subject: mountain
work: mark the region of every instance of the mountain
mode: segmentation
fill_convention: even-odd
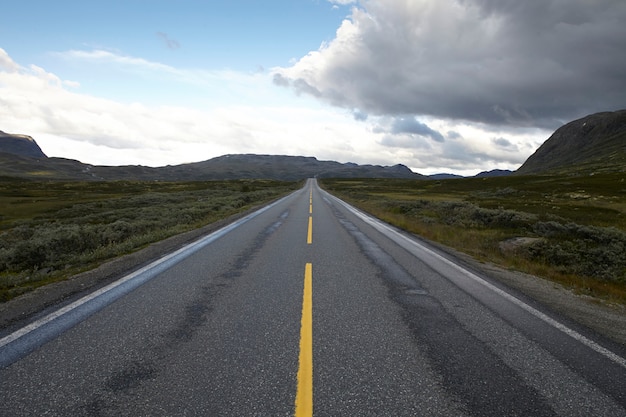
[[[477,178],[496,177],[507,176],[512,174],[512,171],[509,170],[505,170],[495,169],[493,170],[480,172],[473,177]]]
[[[593,114],[566,124],[555,131],[553,135],[538,148],[514,174],[586,174],[604,172],[623,172],[626,168],[626,109],[613,112],[605,112]]]
[[[428,176],[429,179],[436,180],[455,179],[464,178],[463,176],[454,174],[446,173],[441,173],[437,174],[433,174]]]
[[[95,166],[64,158],[48,158],[37,145],[33,139],[27,136],[3,134],[0,138],[0,176],[33,179],[42,179],[92,181],[120,180],[163,181],[185,181],[231,179],[253,179],[296,180],[313,177],[360,178],[403,178],[424,179],[425,177],[412,171],[404,165],[385,166],[373,165],[359,165],[352,163],[342,163],[331,161],[320,161],[313,157],[244,154],[240,155],[226,155],[201,162],[154,168],[143,166]]]
[[[425,178],[411,171],[408,167],[399,164],[392,166],[366,165],[359,165],[352,163],[341,163],[333,161],[319,161],[315,157],[241,154],[235,155],[225,155],[202,162],[180,166],[203,172],[210,172],[215,179],[236,178],[261,178],[295,180],[317,176],[321,178],[327,177],[344,178]]]
[[[38,158],[47,158],[47,157],[32,137],[26,135],[10,134],[0,131],[0,152],[12,154],[25,157]]]

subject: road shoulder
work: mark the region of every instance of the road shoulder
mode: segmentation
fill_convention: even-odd
[[[619,344],[626,346],[626,306],[608,303],[603,300],[589,296],[578,294],[560,284],[532,275],[513,270],[508,270],[494,264],[481,262],[470,256],[445,246],[431,242],[426,243],[460,260],[474,270],[521,293],[561,315]]]
[[[16,326],[34,316],[52,307],[68,303],[84,295],[108,284],[164,256],[257,210],[263,207],[259,206],[207,225],[201,228],[177,235],[155,243],[135,252],[107,261],[96,268],[73,276],[65,280],[42,287],[0,304],[0,331]]]
[[[74,276],[64,281],[42,287],[0,305],[0,330],[9,329],[53,306],[70,302],[86,293],[108,284],[137,269],[206,235],[260,208],[257,207],[198,229],[160,241],[134,253],[120,257],[105,263],[94,269]],[[473,269],[516,290],[562,315],[626,347],[626,306],[608,304],[600,300],[577,294],[556,283],[531,275],[504,269],[492,264],[479,262],[470,256],[439,244],[426,242],[430,245],[460,260]]]

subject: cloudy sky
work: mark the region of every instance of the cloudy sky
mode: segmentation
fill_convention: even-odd
[[[154,166],[200,161],[228,153],[255,153],[315,156],[319,159],[388,165],[402,163],[423,174],[446,172],[468,175],[491,169],[516,169],[559,125],[591,113],[626,108],[626,2],[622,0],[208,0],[39,1],[21,0],[0,5],[0,131],[32,135],[49,156],[60,156],[100,165],[140,164]]]

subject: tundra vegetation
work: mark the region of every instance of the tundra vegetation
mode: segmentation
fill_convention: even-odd
[[[244,180],[193,182],[148,182],[126,181],[96,182],[41,182],[0,177],[0,301],[5,301],[42,285],[65,279],[71,275],[94,267],[101,262],[136,250],[162,239],[203,226],[272,200],[300,187],[302,183],[258,180]]]
[[[581,176],[516,176],[485,178],[467,178],[435,181],[378,179],[372,180],[322,179],[323,187],[360,208],[398,227],[466,253],[481,261],[528,273],[558,282],[578,292],[617,303],[626,304],[626,172]]]

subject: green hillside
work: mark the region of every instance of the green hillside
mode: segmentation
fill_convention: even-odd
[[[626,168],[626,109],[621,111],[596,113],[568,123],[557,130],[515,173],[523,175],[532,174],[591,174],[615,172],[623,172]]]

